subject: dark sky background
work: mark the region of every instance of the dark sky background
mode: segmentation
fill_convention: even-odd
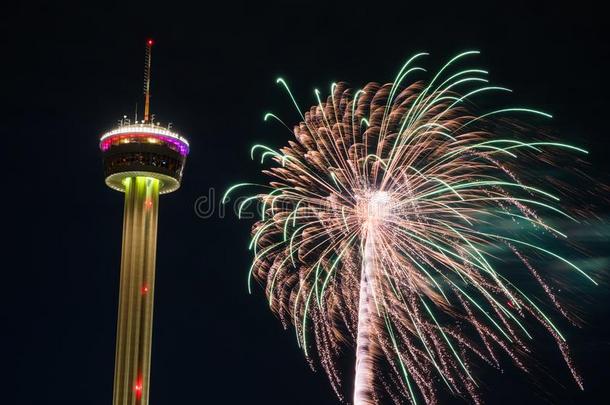
[[[158,245],[151,396],[153,404],[337,404],[323,373],[311,373],[291,331],[285,331],[269,311],[260,289],[250,296],[245,285],[251,257],[247,247],[250,223],[229,216],[201,219],[193,212],[196,199],[213,189],[221,193],[232,183],[259,178],[260,167],[249,159],[249,147],[258,141],[281,147],[289,135],[279,127],[262,123],[263,114],[272,109],[292,124],[298,117],[274,79],[281,75],[288,80],[303,107],[314,103],[313,87],[327,90],[331,81],[346,80],[358,87],[369,81],[389,82],[406,58],[421,49],[432,53],[426,65],[432,69],[457,52],[472,48],[483,51],[475,64],[490,71],[492,82],[514,89],[511,101],[554,113],[552,128],[566,140],[590,149],[591,173],[605,176],[610,170],[608,131],[609,53],[607,13],[582,1],[534,5],[511,1],[478,5],[460,2],[337,3],[316,1],[263,4],[232,1],[198,2],[195,6],[175,1],[141,4],[107,1],[88,6],[59,2],[15,4],[0,16],[2,52],[0,82],[4,216],[2,241],[0,404],[107,404],[111,402],[122,224],[122,196],[104,185],[97,139],[124,114],[132,115],[135,102],[141,102],[143,40],[154,37],[152,110],[161,122],[170,122],[192,142],[182,189],[161,199]],[[554,347],[544,340],[539,349],[547,371],[558,379],[541,387],[508,366],[503,374],[487,369],[481,370],[483,398],[490,404],[522,403],[597,404],[607,398],[610,354],[608,283],[604,283],[578,299],[587,313],[585,328],[567,331],[575,359],[584,376],[586,391],[578,392]],[[597,253],[606,253],[607,243],[597,246]]]

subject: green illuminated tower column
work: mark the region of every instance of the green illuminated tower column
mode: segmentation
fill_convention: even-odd
[[[154,295],[157,228],[159,189],[159,179],[147,177],[129,177],[124,179],[125,187],[125,195],[119,305],[117,330],[113,404],[118,405],[147,404],[149,395],[150,365]]]

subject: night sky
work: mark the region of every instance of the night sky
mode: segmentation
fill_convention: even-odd
[[[181,190],[161,198],[159,225],[151,390],[151,404],[338,404],[323,373],[310,371],[291,330],[285,331],[270,312],[260,288],[248,296],[246,281],[251,255],[247,248],[250,223],[231,214],[203,219],[194,214],[195,201],[214,190],[216,202],[231,183],[261,179],[259,165],[249,159],[249,146],[259,142],[279,147],[287,142],[289,134],[280,127],[262,122],[264,112],[274,111],[290,124],[299,119],[286,94],[274,83],[277,76],[286,78],[303,107],[315,103],[314,87],[326,91],[332,81],[345,80],[357,88],[369,81],[389,82],[409,55],[424,50],[432,53],[426,64],[431,70],[459,51],[476,48],[483,53],[474,64],[488,70],[493,83],[514,89],[513,103],[537,107],[556,116],[550,125],[566,141],[591,149],[589,173],[606,179],[610,168],[608,132],[609,57],[607,14],[579,0],[572,9],[555,2],[537,6],[516,2],[487,2],[494,6],[435,2],[348,2],[302,1],[263,5],[233,1],[198,2],[197,6],[171,1],[134,5],[108,1],[93,6],[24,2],[1,14],[2,71],[0,93],[2,105],[3,227],[0,357],[0,404],[107,404],[111,403],[119,277],[123,196],[105,186],[98,143],[100,134],[113,127],[124,113],[132,117],[136,101],[141,103],[144,39],[154,37],[152,111],[163,124],[169,122],[192,142]],[[488,368],[480,369],[483,397],[490,404],[518,403],[597,404],[607,397],[610,353],[609,284],[605,281],[576,298],[586,320],[583,329],[568,328],[569,341],[585,381],[585,392],[578,391],[554,346],[541,340],[541,376],[529,379],[507,364],[503,374]],[[607,243],[595,242],[594,254],[607,256]],[[454,398],[446,403],[465,403]],[[608,208],[598,214],[607,218]]]

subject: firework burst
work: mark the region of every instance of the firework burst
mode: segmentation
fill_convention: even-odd
[[[273,179],[261,191],[241,201],[240,213],[249,202],[260,201],[260,220],[253,226],[250,247],[254,254],[248,282],[256,279],[264,288],[270,306],[285,326],[294,325],[298,342],[312,366],[320,365],[342,401],[342,376],[338,362],[346,344],[356,346],[353,404],[373,404],[389,398],[397,403],[438,403],[439,388],[480,403],[475,363],[481,361],[499,369],[502,353],[509,356],[517,367],[527,371],[533,328],[542,326],[554,338],[578,386],[583,384],[571,361],[565,339],[552,317],[572,318],[533,263],[541,258],[552,259],[579,273],[587,282],[596,282],[572,262],[544,246],[543,238],[566,239],[546,218],[551,216],[575,219],[558,204],[562,189],[544,190],[552,182],[541,182],[532,166],[548,164],[556,152],[587,153],[579,148],[547,139],[522,139],[527,127],[507,121],[506,115],[520,114],[551,118],[548,114],[528,108],[504,108],[477,115],[471,113],[473,99],[491,92],[509,92],[506,88],[487,85],[486,72],[479,69],[453,69],[476,51],[459,53],[428,81],[413,81],[425,70],[415,65],[425,54],[414,55],[402,68],[392,84],[370,83],[355,92],[342,83],[333,84],[325,102],[316,89],[317,102],[291,131],[295,139],[279,150],[255,144],[251,154],[273,163],[264,172]],[[540,293],[530,297],[519,284],[525,271],[540,285]],[[223,198],[223,203],[237,187],[253,187],[252,182],[232,186]],[[300,112],[299,107],[284,80],[278,79]],[[500,266],[510,256],[518,265]],[[264,117],[284,123],[271,113]]]

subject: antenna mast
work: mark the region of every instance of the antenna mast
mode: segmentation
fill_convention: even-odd
[[[151,55],[153,40],[149,39],[146,43],[145,59],[144,78],[144,93],[145,97],[144,120],[145,123],[149,123],[150,97],[150,86],[151,64]]]

